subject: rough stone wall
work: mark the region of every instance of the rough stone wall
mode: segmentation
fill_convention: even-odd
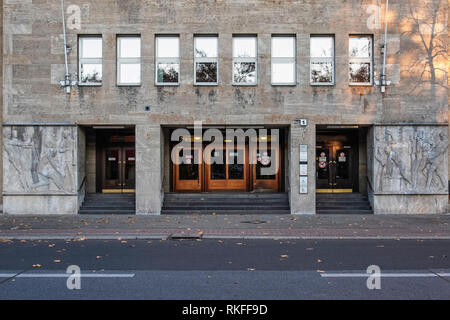
[[[4,0],[4,65],[5,71],[4,122],[21,121],[65,121],[83,123],[120,123],[191,124],[196,120],[202,120],[206,123],[291,124],[294,117],[307,117],[317,123],[370,123],[398,122],[447,123],[448,112],[447,78],[442,70],[446,62],[441,49],[447,45],[447,0],[400,0],[390,4],[387,66],[388,78],[392,83],[383,96],[378,87],[353,87],[348,85],[348,34],[374,34],[375,72],[379,80],[381,64],[380,46],[383,41],[383,0],[324,0],[280,1],[258,0],[240,1],[222,0],[218,1],[82,0],[66,1],[68,24],[68,40],[72,50],[69,56],[72,79],[77,77],[77,34],[103,34],[103,87],[75,87],[70,95],[65,94],[58,84],[64,78],[64,60],[59,1]],[[253,87],[235,86],[231,85],[231,42],[233,33],[254,33],[258,35],[258,85]],[[181,84],[175,87],[154,87],[154,35],[163,33],[180,34],[181,52]],[[193,35],[197,33],[219,33],[219,86],[198,87],[193,85]],[[297,86],[272,86],[270,82],[271,34],[292,33],[297,37]],[[141,34],[143,74],[141,87],[116,87],[116,34]],[[336,85],[323,87],[309,86],[309,36],[321,34],[335,34]],[[380,5],[381,21],[377,22],[373,5]],[[420,39],[429,39],[433,35],[432,48]],[[79,11],[80,28],[73,28],[75,22]],[[427,53],[431,51],[436,55],[431,62]],[[151,105],[151,111],[145,112],[145,105]]]
[[[2,123],[3,119],[2,115],[3,113],[3,98],[2,100],[3,94],[3,0],[0,0],[0,85],[0,123]],[[0,153],[0,182],[4,180],[2,175],[3,171],[3,164],[2,162],[3,158],[1,152]],[[3,136],[2,134],[2,130],[0,130],[0,150],[4,149],[3,148],[2,141]],[[0,211],[2,211],[3,199],[0,199]],[[2,187],[3,187],[2,183],[0,183],[0,193],[1,195],[3,191]]]

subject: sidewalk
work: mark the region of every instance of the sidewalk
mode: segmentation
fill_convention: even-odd
[[[67,239],[174,239],[180,238],[205,239],[223,239],[227,238],[244,239],[276,238],[283,239],[450,239],[450,214],[442,215],[309,215],[302,216],[294,215],[189,215],[167,216],[97,216],[16,216],[0,215],[0,240]]]

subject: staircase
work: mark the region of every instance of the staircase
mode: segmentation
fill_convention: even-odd
[[[371,206],[367,196],[359,193],[344,193],[340,194],[336,193],[335,194],[331,193],[330,194],[324,193],[317,193],[316,196],[316,213],[319,214],[373,214]]]
[[[165,196],[162,210],[162,214],[246,214],[290,214],[290,207],[287,193],[195,193],[166,193]]]
[[[85,197],[83,204],[79,210],[79,214],[119,214],[134,215],[136,209],[135,198],[135,194],[98,194],[88,193]]]

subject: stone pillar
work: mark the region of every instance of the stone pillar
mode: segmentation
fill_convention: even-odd
[[[4,125],[3,130],[4,143],[3,148],[3,188],[4,214],[78,214],[78,196],[77,189],[78,173],[78,132],[76,126],[60,125]]]
[[[448,202],[448,131],[447,126],[425,125],[394,125],[388,126],[378,125],[371,129],[370,139],[373,150],[369,154],[370,168],[369,172],[373,187],[373,191],[371,196],[375,214],[403,214],[426,213],[446,213]]]
[[[136,125],[136,213],[144,215],[148,214],[159,215],[161,211],[163,195],[162,182],[162,158],[163,154],[162,137],[163,136],[161,127],[158,125]]]
[[[316,183],[315,176],[315,124],[309,121],[307,126],[300,126],[297,124],[292,124],[289,132],[289,185],[290,183],[289,193],[290,205],[292,214],[315,214]],[[300,158],[300,145],[305,143],[308,147],[308,187],[307,194],[300,194],[300,168],[299,164]]]

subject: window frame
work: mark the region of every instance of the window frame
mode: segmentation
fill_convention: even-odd
[[[155,36],[155,86],[179,86],[181,81],[181,51],[180,38],[179,34],[159,34]],[[158,82],[158,67],[159,63],[173,64],[177,64],[179,69],[178,74],[178,82]],[[159,41],[157,41],[162,38],[176,38],[178,41],[178,57],[158,57]]]
[[[102,86],[103,84],[103,39],[102,35],[92,34],[94,35],[79,35],[78,38],[78,74],[77,78],[78,82],[78,86],[90,86],[95,87]],[[100,64],[102,67],[102,79],[101,83],[91,83],[93,82],[84,83],[80,80],[82,75],[81,72],[83,64]],[[102,44],[102,50],[100,58],[84,58],[81,56],[83,52],[83,39],[92,39],[94,38],[100,39]]]
[[[350,34],[348,38],[348,55],[349,59],[347,69],[349,86],[374,86],[374,36],[371,34]],[[369,38],[371,46],[370,51],[370,57],[359,58],[357,57],[350,57],[350,38]],[[352,82],[350,75],[350,67],[351,63],[370,63],[370,82]]]
[[[141,36],[139,35],[117,35],[117,86],[141,86],[142,84],[142,45]],[[121,65],[124,64],[139,64],[140,68],[140,81],[137,83],[121,83],[120,81],[121,69]],[[125,38],[132,39],[139,39],[140,43],[140,54],[138,58],[134,58],[126,57],[124,58],[120,56],[121,43],[122,42],[120,41]]]
[[[333,86],[336,84],[335,77],[336,72],[335,71],[335,35],[333,34],[311,34],[310,37],[310,60],[309,77],[309,81],[311,86]],[[331,38],[332,40],[332,56],[330,57],[315,57],[311,56],[311,42],[312,38]],[[312,79],[311,75],[312,69],[312,64],[315,63],[330,63],[331,61],[332,67],[332,81],[330,82],[313,82]]]
[[[295,34],[272,34],[271,39],[271,86],[295,86],[297,83],[297,65],[296,61],[297,47],[297,40]],[[288,63],[293,64],[294,73],[294,77],[293,82],[273,82],[273,65],[276,63]],[[273,49],[273,38],[293,38],[293,57],[274,57],[273,54],[274,50]]]
[[[246,35],[235,34],[232,38],[232,85],[235,86],[257,86],[258,84],[258,39],[257,35],[251,35],[244,34]],[[251,63],[255,63],[255,82],[253,83],[234,82],[234,66],[236,62],[240,63],[244,63],[246,62]],[[245,38],[250,39],[254,39],[255,41],[255,57],[234,57],[234,53],[235,39],[237,39],[238,38],[242,39]]]
[[[218,86],[219,82],[219,37],[217,34],[207,35],[201,35],[196,34],[198,35],[194,35],[194,85],[197,86]],[[197,81],[196,72],[197,63],[216,63],[217,67],[217,81],[215,82],[199,82]],[[215,57],[196,57],[196,41],[200,38],[212,38],[216,39],[216,47],[217,56]]]

